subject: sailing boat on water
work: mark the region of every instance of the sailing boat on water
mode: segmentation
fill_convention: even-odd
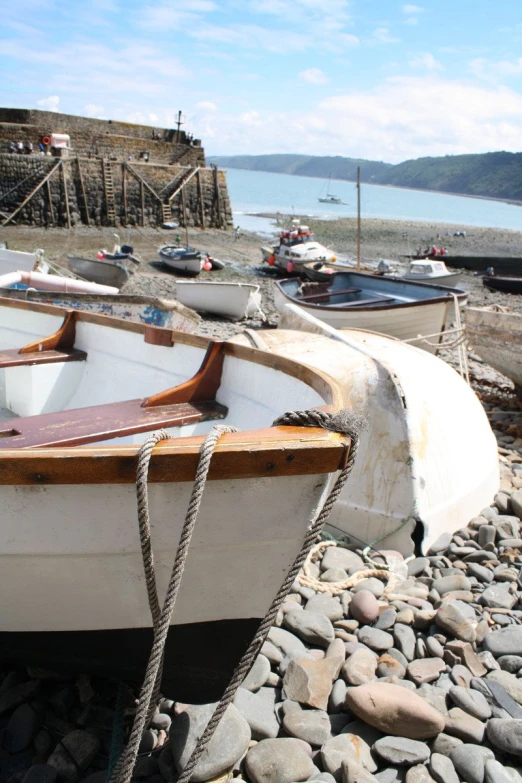
[[[324,203],[341,205],[345,204],[341,198],[330,193],[331,176],[329,176],[327,189],[326,196],[319,196],[318,199],[319,202]]]

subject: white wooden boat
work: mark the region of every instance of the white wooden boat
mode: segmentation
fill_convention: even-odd
[[[405,274],[403,275],[404,279],[409,280],[451,287],[458,285],[461,277],[461,273],[454,273],[449,271],[443,261],[437,261],[426,258],[418,261],[411,261]]]
[[[237,345],[210,343],[204,338],[81,312],[67,313],[50,306],[0,299],[0,401],[1,405],[0,496],[2,523],[0,530],[0,658],[63,671],[86,671],[139,681],[150,651],[152,634],[137,524],[135,479],[138,449],[148,432],[166,428],[171,438],[155,447],[149,474],[152,538],[160,599],[164,596],[189,499],[202,440],[217,418],[242,430],[222,437],[214,456],[173,619],[165,659],[164,690],[182,700],[217,700],[298,551],[309,521],[347,455],[349,440],[336,434],[309,428],[271,427],[274,418],[285,411],[328,405],[332,411],[341,409],[341,389],[327,375],[294,362]]]
[[[355,543],[369,543],[381,538],[378,548],[396,549],[406,556],[413,552],[414,541],[425,553],[442,532],[455,532],[491,503],[499,485],[497,445],[482,406],[473,391],[447,363],[425,352],[394,339],[368,331],[349,329],[338,331],[322,323],[295,305],[287,305],[283,329],[249,333],[260,348],[329,372],[343,388],[345,406],[363,413],[367,422],[350,482],[343,491],[330,516],[334,534],[344,533]],[[252,345],[244,335],[233,340]]]
[[[176,285],[176,296],[181,303],[199,312],[208,312],[236,320],[249,317],[260,312],[261,302],[261,295],[259,291],[260,286],[235,282],[185,281],[177,280]]]
[[[158,254],[163,263],[169,268],[178,272],[182,272],[189,276],[196,276],[200,273],[204,263],[201,252],[193,248],[187,247],[180,247],[176,245],[166,245],[159,249]]]
[[[274,302],[281,312],[287,303],[297,304],[306,312],[336,328],[358,328],[367,329],[396,337],[402,340],[413,340],[421,347],[432,353],[436,351],[446,324],[453,317],[456,299],[461,308],[467,303],[467,294],[461,290],[410,282],[400,278],[388,278],[375,275],[352,272],[340,272],[332,276],[331,281],[323,283],[302,283],[295,277],[275,282]],[[427,340],[422,338],[431,335],[438,335]]]
[[[15,270],[21,270],[26,272],[37,271],[45,273],[49,272],[49,267],[45,261],[43,255],[44,251],[40,249],[32,253],[0,248],[0,275],[7,274]]]
[[[493,308],[479,308],[471,307],[466,310],[466,329],[471,347],[486,363],[513,381],[518,395],[522,397],[522,315],[510,312],[503,312]]]
[[[34,290],[6,289],[1,292],[2,297],[43,304],[47,304],[66,309],[74,309],[160,327],[165,327],[185,332],[194,332],[201,321],[200,316],[193,310],[177,301],[145,296],[118,294],[104,294],[72,293]]]

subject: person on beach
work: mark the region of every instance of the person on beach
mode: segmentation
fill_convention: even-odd
[[[234,235],[235,241],[238,241],[240,238],[241,230],[239,225],[235,227]]]

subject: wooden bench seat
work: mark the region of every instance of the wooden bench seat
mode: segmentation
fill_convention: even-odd
[[[214,342],[209,345],[202,364],[195,376],[186,382],[145,399],[141,398],[20,418],[14,418],[0,422],[0,446],[7,448],[19,448],[69,446],[82,445],[164,428],[168,428],[205,421],[225,418],[228,409],[216,402],[215,396],[220,384],[223,364],[223,342]]]
[[[0,422],[0,445],[5,448],[24,448],[37,447],[76,446],[159,429],[196,423],[201,421],[225,418],[228,409],[214,401],[191,402],[151,407],[143,407],[143,399],[131,400],[22,418],[16,418]]]
[[[56,333],[28,344],[19,349],[7,349],[0,352],[0,368],[46,364],[64,362],[85,361],[88,356],[85,352],[74,348],[76,311],[67,311],[62,324]]]
[[[35,365],[65,362],[83,361],[87,358],[87,354],[83,351],[73,349],[64,351],[50,350],[21,353],[19,349],[8,349],[0,352],[0,369],[19,366]]]
[[[357,300],[352,302],[348,302],[334,303],[328,305],[329,307],[333,307],[341,309],[374,304],[387,303],[395,301],[395,297],[387,296],[379,296],[370,298]]]

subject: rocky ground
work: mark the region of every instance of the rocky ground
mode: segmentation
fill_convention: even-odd
[[[375,565],[366,561],[363,551],[328,545],[310,566],[313,588],[296,581],[256,661],[196,769],[193,781],[235,778],[253,783],[299,783],[304,780],[338,783],[522,783],[522,487],[522,404],[512,394],[511,384],[471,355],[471,375],[498,441],[501,476],[500,489],[492,504],[453,535],[443,535],[427,554],[405,561],[396,553],[370,553],[380,571],[343,589],[334,586]],[[104,783],[115,750],[114,725],[118,684],[82,677],[73,679],[35,669],[5,669],[0,684],[0,783]],[[175,701],[176,694],[165,693],[144,736],[132,780],[162,783],[176,779],[211,714],[214,705],[187,705]],[[152,267],[129,282],[129,291],[149,286],[149,292],[164,296],[172,292],[173,279]],[[253,252],[251,238],[234,245],[230,238],[230,275],[251,275],[269,288],[269,279],[241,268],[240,256]],[[466,275],[465,283],[475,303],[517,299],[485,292],[476,279]],[[137,692],[131,686],[123,688],[124,728],[128,731]],[[208,332],[224,336],[246,325],[206,320]],[[382,574],[382,565],[396,561],[392,578]],[[223,258],[211,236],[206,249]]]

